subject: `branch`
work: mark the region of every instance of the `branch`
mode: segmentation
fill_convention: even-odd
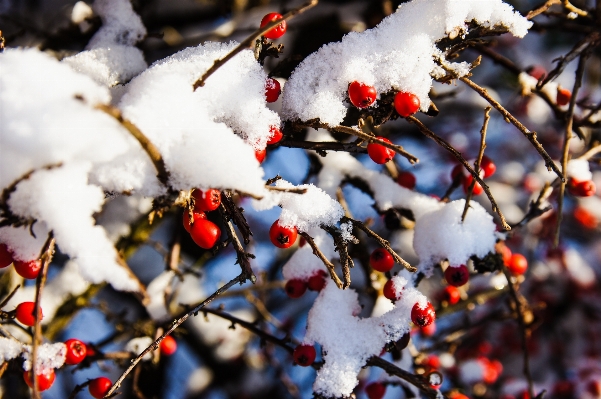
[[[327,142],[315,142],[295,140],[283,140],[278,144],[281,146],[291,148],[299,148],[316,151],[319,155],[324,156],[324,151],[342,151],[350,153],[362,154],[367,152],[366,148],[360,146],[355,143]]]
[[[141,131],[141,130],[128,120],[124,118],[120,110],[114,106],[102,104],[97,104],[95,108],[106,113],[115,119],[126,129],[131,133],[134,138],[138,141],[153,163],[157,171],[157,178],[164,186],[169,188],[169,181],[170,175],[167,169],[164,161],[158,149]]]
[[[286,21],[318,4],[318,0],[311,0],[299,7],[290,11],[282,16],[282,18],[272,22],[262,28],[260,28],[254,32],[244,40],[229,53],[222,58],[215,61],[211,67],[193,84],[193,89],[194,91],[200,87],[204,86],[206,79],[219,69],[222,66],[236,55],[245,49],[253,47],[255,41],[267,32],[284,21]]]
[[[530,11],[526,16],[526,17],[529,21],[538,15],[545,12],[546,11],[552,6],[558,4],[560,4],[560,0],[547,0],[545,3]]]
[[[332,264],[328,258],[323,253],[316,244],[313,238],[309,234],[304,232],[300,232],[301,236],[304,237],[307,242],[311,247],[313,251],[313,254],[317,256],[321,260],[328,270],[332,279],[339,289],[343,289],[343,284],[337,275],[335,271],[335,267],[333,263]]]
[[[426,127],[423,123],[413,116],[407,118],[407,120],[416,124],[421,132],[428,137],[432,139],[448,151],[451,152],[460,163],[468,170],[475,180],[481,185],[491,204],[492,210],[494,212],[499,216],[502,226],[506,231],[511,229],[490,191],[489,187],[486,184],[463,157],[462,154],[443,139]]]
[[[347,241],[343,238],[341,233],[339,229],[333,226],[321,225],[320,227],[331,235],[334,241],[335,249],[339,254],[343,275],[343,281],[342,289],[345,289],[349,287],[351,282],[350,277],[350,267],[354,267],[354,263],[348,252],[348,245]]]
[[[223,203],[220,203],[220,209],[222,218],[227,229],[227,233],[232,243],[237,254],[237,262],[241,268],[241,275],[244,280],[250,280],[254,285],[256,281],[256,278],[250,264],[249,258],[254,258],[255,256],[245,251],[240,242],[231,220],[231,216]]]

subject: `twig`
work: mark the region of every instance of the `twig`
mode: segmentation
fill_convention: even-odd
[[[89,380],[81,384],[76,385],[71,393],[68,398],[69,399],[75,399],[78,393],[84,390],[86,386],[88,386],[91,382],[93,380]]]
[[[17,291],[21,286],[22,285],[18,284],[9,295],[4,298],[0,303],[0,309],[2,309],[10,300],[16,293]]]
[[[256,278],[250,264],[249,258],[254,258],[255,256],[245,251],[241,244],[233,226],[230,215],[227,210],[224,204],[222,202],[220,209],[224,223],[227,228],[227,232],[228,236],[232,242],[237,255],[237,262],[241,268],[241,276],[243,276],[244,280],[249,279],[254,285],[256,282]]]
[[[547,169],[552,170],[564,181],[564,177],[549,155],[538,141],[536,132],[530,131],[499,103],[490,96],[487,90],[481,87],[466,77],[460,77],[459,79],[479,94],[491,104],[493,108],[500,112],[505,119],[511,123],[526,136],[526,137],[545,161]]]
[[[300,232],[301,236],[304,237],[307,242],[311,247],[313,251],[313,254],[317,256],[321,260],[328,270],[332,279],[339,289],[343,289],[343,284],[337,275],[335,271],[335,267],[333,263],[332,264],[328,258],[323,253],[316,244],[313,238],[308,233],[304,232]]]
[[[40,257],[42,264],[39,274],[36,281],[36,286],[34,311],[33,315],[35,320],[33,328],[34,330],[32,346],[32,369],[31,369],[33,385],[32,396],[33,399],[39,398],[39,386],[37,378],[37,357],[38,347],[42,339],[42,333],[40,323],[41,319],[40,304],[43,290],[46,280],[48,267],[52,259],[55,243],[53,232],[51,230],[43,247]]]
[[[120,110],[114,106],[102,104],[97,104],[95,108],[102,111],[116,119],[121,125],[131,133],[134,138],[138,141],[153,163],[157,171],[157,178],[165,187],[169,188],[169,181],[170,175],[167,169],[164,161],[157,147],[142,133],[140,129],[131,122],[124,118]]]
[[[600,152],[601,152],[601,144],[597,144],[597,145],[593,147],[586,152],[577,158],[580,159],[588,160],[590,159],[595,155]]]
[[[229,216],[238,229],[242,235],[243,240],[245,244],[250,244],[250,236],[253,235],[251,230],[243,213],[244,209],[237,206],[234,201],[232,197],[232,192],[228,190],[224,190],[221,195],[221,202],[224,206]]]
[[[367,362],[368,367],[369,366],[379,367],[390,375],[396,376],[410,383],[419,389],[430,399],[437,399],[441,398],[448,399],[446,395],[442,394],[439,390],[432,388],[428,381],[424,377],[414,374],[402,369],[395,365],[377,356],[372,356]]]
[[[341,266],[343,274],[343,280],[342,289],[345,289],[349,287],[351,282],[350,275],[350,268],[354,267],[354,263],[348,252],[348,246],[347,241],[343,238],[341,233],[339,229],[335,227],[326,225],[321,225],[320,227],[331,235],[334,241],[335,249],[339,254]]]
[[[411,116],[405,119],[416,124],[421,132],[428,137],[432,139],[445,149],[453,154],[458,161],[468,170],[475,180],[481,185],[491,204],[492,210],[494,212],[499,216],[502,226],[506,231],[511,229],[490,191],[489,187],[486,184],[463,157],[461,153],[444,140],[429,129],[420,121],[416,117]]]
[[[265,188],[272,191],[276,191],[292,193],[297,194],[304,194],[308,191],[307,190],[306,188],[289,188],[285,187],[269,186],[265,186]]]
[[[163,339],[174,331],[178,327],[193,315],[197,315],[198,312],[208,304],[218,297],[221,293],[225,292],[237,283],[243,284],[247,279],[243,272],[240,275],[230,281],[222,287],[217,290],[210,296],[184,315],[174,320],[169,328],[148,347],[135,358],[131,362],[130,366],[124,371],[105,396],[108,397],[116,391],[129,373],[130,373],[146,354],[157,349]]]
[[[552,206],[548,205],[542,209],[540,206],[544,200],[545,200],[551,195],[552,191],[552,185],[547,182],[541,190],[536,200],[530,202],[528,211],[522,220],[512,226],[512,229],[518,228],[524,226],[529,222],[537,217],[541,216],[548,211],[552,210]],[[554,183],[560,181],[557,178]]]
[[[576,73],[576,77],[570,100],[567,117],[564,140],[562,152],[562,157],[561,161],[563,174],[567,176],[567,167],[569,155],[569,144],[572,137],[572,130],[575,104],[577,95],[582,83],[582,82],[586,60],[590,53],[587,49],[580,57]],[[563,180],[559,188],[557,223],[555,233],[554,244],[556,248],[559,244],[560,228],[563,216],[563,205],[567,180]]]
[[[388,241],[384,239],[372,230],[368,228],[365,224],[357,220],[351,219],[343,216],[342,221],[345,222],[351,222],[355,226],[362,230],[369,236],[373,238],[383,247],[391,254],[395,261],[400,264],[406,269],[411,272],[415,272],[418,270],[411,265],[397,254],[391,247]]]
[[[484,114],[484,121],[480,132],[481,136],[479,153],[477,158],[475,162],[474,169],[480,175],[480,168],[482,159],[486,145],[485,141],[486,137],[487,128],[490,118],[490,112],[492,108],[490,106],[485,109]],[[469,208],[469,204],[471,199],[473,195],[473,190],[475,186],[476,182],[473,178],[469,187],[461,220],[463,224]]]
[[[318,0],[311,0],[299,7],[290,11],[282,16],[282,18],[272,22],[262,28],[260,28],[245,39],[231,51],[221,59],[215,61],[211,67],[193,84],[193,91],[200,87],[204,86],[206,79],[210,76],[228,61],[245,49],[253,47],[255,41],[267,32],[284,21],[286,21],[301,13],[302,13],[318,4]]]
[[[558,4],[560,4],[560,0],[549,0],[545,2],[545,3],[530,11],[526,16],[526,17],[529,21],[538,15],[546,11],[552,6]]]
[[[335,141],[331,142],[315,142],[295,140],[283,140],[278,144],[281,146],[291,148],[299,148],[316,151],[319,155],[324,156],[324,151],[341,151],[358,154],[367,153],[366,148],[359,146],[355,143],[343,143]]]

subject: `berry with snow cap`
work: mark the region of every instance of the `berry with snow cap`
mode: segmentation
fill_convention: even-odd
[[[385,284],[383,288],[383,293],[386,298],[392,300],[390,301],[395,301],[400,299],[401,296],[397,294],[395,285],[393,280],[388,280]]]
[[[275,126],[271,126],[270,129],[271,136],[267,142],[268,145],[272,145],[278,143],[283,137],[283,133]]]
[[[415,94],[406,92],[398,92],[395,96],[394,101],[394,105],[395,109],[399,115],[405,118],[416,113],[420,107],[420,100]]]
[[[43,373],[37,374],[36,377],[39,392],[40,391],[44,391],[49,389],[53,385],[56,376],[54,370],[51,369],[50,371]],[[32,370],[26,371],[22,374],[26,383],[30,388],[34,387],[32,376]]]
[[[435,321],[436,316],[434,308],[429,301],[426,306],[422,308],[419,303],[415,303],[411,311],[411,319],[414,324],[420,327],[424,327],[430,324]]]
[[[268,78],[266,81],[265,88],[265,92],[266,100],[268,103],[272,103],[278,100],[279,97],[281,93],[281,86],[278,80],[272,78]]]
[[[365,108],[369,106],[375,102],[377,94],[376,89],[372,86],[367,85],[357,81],[354,81],[349,84],[348,89],[348,93],[350,101],[355,107],[360,108]]]
[[[13,262],[16,273],[26,279],[35,279],[39,274],[41,270],[42,266],[42,262],[40,260],[22,261],[18,261],[16,260]]]
[[[269,232],[270,240],[276,247],[285,249],[291,247],[295,242],[297,238],[298,232],[297,228],[295,226],[289,227],[280,226],[278,218],[272,225]]]

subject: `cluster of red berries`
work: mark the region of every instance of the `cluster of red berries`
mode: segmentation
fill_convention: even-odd
[[[204,249],[211,249],[217,242],[221,235],[221,231],[217,225],[207,219],[205,212],[217,210],[221,203],[221,194],[219,190],[211,189],[204,191],[198,189],[194,189],[191,194],[193,201],[193,207],[190,211],[184,211],[182,220],[184,227],[196,244]]]
[[[298,279],[294,279],[288,280],[285,286],[285,290],[287,295],[291,298],[299,298],[305,293],[307,289],[319,292],[325,287],[326,283],[327,273],[323,270],[319,270],[306,280]]]
[[[569,191],[572,195],[580,197],[584,197],[593,196],[596,192],[596,187],[593,181],[587,180],[582,181],[572,178],[570,178],[567,186]]]
[[[14,259],[11,249],[5,244],[0,244],[0,268],[4,268],[10,266],[8,265],[13,264],[15,271],[21,276],[26,279],[34,279],[38,276],[42,266],[42,262],[40,260],[20,261]]]
[[[466,174],[462,165],[458,164],[453,169],[451,173],[451,177],[453,182],[457,182],[462,183],[463,188],[465,193],[467,193],[471,184],[475,178],[470,174]],[[487,178],[493,175],[496,170],[496,166],[492,160],[488,157],[484,155],[482,158],[480,166],[480,173],[482,178]],[[473,195],[479,195],[483,193],[483,189],[481,185],[476,181],[473,188]]]

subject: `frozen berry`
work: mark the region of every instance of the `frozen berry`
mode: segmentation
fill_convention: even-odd
[[[54,370],[49,370],[49,371],[42,373],[36,375],[36,378],[39,391],[44,391],[49,389],[53,385],[56,376]],[[32,377],[32,370],[26,371],[22,374],[27,385],[32,389],[34,385]]]
[[[5,244],[0,244],[0,268],[4,268],[8,266],[12,263],[13,263],[12,253],[11,252]]]
[[[469,278],[469,271],[465,265],[460,265],[455,267],[454,266],[450,266],[445,270],[444,275],[446,281],[449,285],[457,287],[462,286],[466,284]]]
[[[590,180],[580,181],[572,178],[569,182],[568,187],[570,193],[575,196],[586,197],[594,195],[596,191],[596,187],[594,183]]]
[[[265,160],[266,156],[266,150],[264,147],[263,149],[255,150],[255,157],[258,162],[261,163]]]
[[[451,285],[449,285],[444,288],[442,296],[443,300],[445,300],[449,305],[453,305],[459,302],[461,298],[461,295],[459,290],[455,287]]]
[[[296,226],[289,227],[285,227],[280,225],[277,219],[272,225],[269,232],[270,239],[273,244],[277,247],[282,248],[288,248],[292,246],[295,242],[297,238],[298,232]]]
[[[15,271],[21,276],[26,279],[35,279],[39,274],[42,267],[42,262],[39,260],[23,261],[25,262],[15,260],[13,263]]]
[[[183,225],[185,229],[189,234],[190,231],[191,224],[190,221],[190,215],[188,211],[184,209],[182,220]],[[206,219],[206,214],[203,212],[193,212],[192,215],[192,223],[195,223],[197,220],[202,219]]]
[[[218,226],[209,220],[203,219],[198,219],[191,225],[190,229],[190,233],[191,237],[196,244],[200,247],[204,249],[209,249],[213,247],[217,242],[221,236],[221,232]]]
[[[111,380],[105,377],[98,377],[98,378],[91,380],[89,386],[89,391],[92,396],[97,399],[101,399],[107,394],[110,389],[112,385]]]
[[[191,194],[191,195],[194,200],[194,210],[197,212],[203,212],[216,210],[220,206],[221,202],[221,192],[216,189],[211,189],[204,191],[198,189],[194,189]]]
[[[467,194],[469,190],[469,188],[471,184],[474,179],[472,175],[471,174],[466,176],[463,180],[463,188],[465,193]],[[475,182],[472,193],[475,196],[482,194],[484,191],[482,187],[479,182]]]
[[[286,21],[282,21],[281,23],[265,33],[264,32],[264,36],[269,39],[275,39],[279,38],[284,35],[287,29],[287,25]],[[261,21],[260,26],[262,28],[266,26],[270,23],[274,21],[280,20],[283,18],[281,14],[273,12],[274,13],[269,13],[265,15]]]
[[[383,293],[386,298],[392,300],[390,301],[395,301],[400,299],[401,296],[397,294],[397,291],[394,283],[393,280],[388,280],[385,284],[383,288]]]
[[[298,279],[291,279],[286,282],[285,287],[286,294],[291,298],[298,298],[302,296],[306,291],[308,287],[306,282],[302,280]]]
[[[161,355],[166,356],[170,356],[174,354],[176,352],[177,348],[177,343],[176,341],[172,336],[168,335],[161,342],[159,348],[160,346],[160,351]]]
[[[306,367],[311,365],[315,360],[316,356],[316,352],[315,348],[311,345],[302,344],[296,347],[293,352],[293,358],[295,363],[301,366]]]
[[[307,286],[309,290],[316,291],[320,291],[325,287],[327,274],[324,270],[319,270],[309,278],[307,282]]]
[[[16,308],[16,319],[23,324],[29,326],[33,326],[35,323],[35,314],[34,316],[35,302],[21,302]],[[39,315],[39,319],[42,320],[43,316],[41,306],[38,310]]]
[[[494,174],[496,170],[496,166],[492,160],[488,157],[484,155],[481,160],[481,164],[480,165],[481,169],[484,173],[484,178],[488,178]]]
[[[394,260],[392,256],[386,249],[382,248],[377,248],[371,253],[370,258],[370,264],[373,269],[381,272],[385,272],[389,271],[393,268],[394,264]]]
[[[400,172],[397,178],[397,182],[399,185],[408,189],[414,189],[416,184],[416,178],[414,174],[410,172]]]
[[[67,348],[65,359],[65,364],[70,365],[74,365],[78,364],[85,359],[87,353],[87,349],[85,343],[77,339],[70,339],[65,342],[66,350]]]
[[[411,314],[411,319],[414,324],[420,327],[424,327],[430,324],[435,321],[436,316],[435,311],[432,305],[428,302],[424,308],[420,307],[419,303],[415,303],[412,309]]]
[[[351,102],[355,107],[360,108],[364,108],[369,106],[375,102],[377,94],[376,89],[372,86],[367,85],[357,81],[354,81],[348,85],[348,92],[349,98]]]
[[[403,117],[407,117],[414,114],[419,110],[420,106],[420,100],[415,94],[406,92],[399,92],[395,95],[394,102],[394,106],[398,114]]]
[[[266,102],[271,103],[277,101],[281,93],[281,86],[278,80],[271,78],[267,78],[265,86],[265,90]]]
[[[521,275],[525,273],[527,269],[528,265],[527,259],[521,254],[515,252],[511,257],[508,263],[506,264],[507,268],[512,275]]]
[[[383,384],[379,382],[372,382],[365,387],[365,391],[369,399],[382,399],[384,396],[386,392],[386,386]]]
[[[564,88],[558,88],[557,91],[557,103],[560,107],[561,106],[567,105],[570,101],[571,97],[571,92],[568,90]]]
[[[269,139],[267,142],[268,145],[272,145],[278,143],[283,137],[283,133],[275,126],[271,126],[270,129],[270,134],[271,134]]]
[[[395,156],[395,152],[391,149],[380,144],[373,142],[368,144],[367,149],[369,157],[377,164],[384,164],[389,161]],[[379,136],[375,138],[388,143],[392,143],[388,139]]]

